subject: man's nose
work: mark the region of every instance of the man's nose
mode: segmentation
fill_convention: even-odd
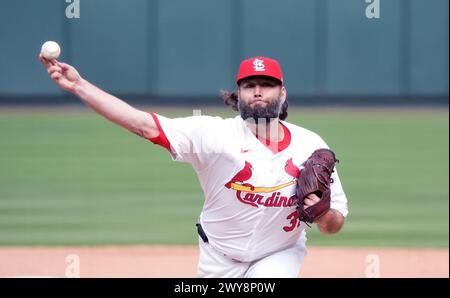
[[[259,85],[255,85],[254,90],[254,96],[257,97],[262,97],[262,89]]]

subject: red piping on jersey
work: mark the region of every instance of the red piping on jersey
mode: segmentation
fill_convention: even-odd
[[[272,151],[273,155],[284,150],[288,147],[291,141],[291,134],[287,127],[280,122],[279,122],[282,127],[284,132],[284,136],[283,140],[274,144],[273,143],[275,142],[265,139],[259,139],[257,135],[257,137],[260,142],[265,145],[268,149]]]
[[[291,134],[288,128],[280,122],[281,125],[283,129],[284,133],[284,137],[282,141],[280,142],[278,142],[278,147],[277,145],[278,151],[279,152],[280,152],[284,150],[290,145],[291,139]]]
[[[159,130],[159,135],[155,137],[151,138],[148,138],[148,140],[155,144],[157,144],[165,148],[170,151],[171,146],[169,141],[166,136],[157,117],[154,113],[150,112],[149,112],[157,126]]]

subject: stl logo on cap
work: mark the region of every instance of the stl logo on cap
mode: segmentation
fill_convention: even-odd
[[[253,62],[253,66],[255,71],[265,71],[265,69],[264,60],[262,60],[255,58]]]

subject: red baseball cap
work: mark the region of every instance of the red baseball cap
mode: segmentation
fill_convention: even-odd
[[[242,79],[253,76],[266,76],[274,78],[278,80],[283,83],[282,71],[279,63],[277,60],[265,57],[257,56],[259,57],[253,57],[249,59],[242,61],[240,65],[236,81],[238,85]]]

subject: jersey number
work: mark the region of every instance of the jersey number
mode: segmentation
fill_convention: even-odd
[[[297,211],[294,211],[285,218],[291,221],[289,226],[284,226],[283,229],[285,232],[289,232],[293,230],[300,225],[300,222],[298,218],[298,214]]]

